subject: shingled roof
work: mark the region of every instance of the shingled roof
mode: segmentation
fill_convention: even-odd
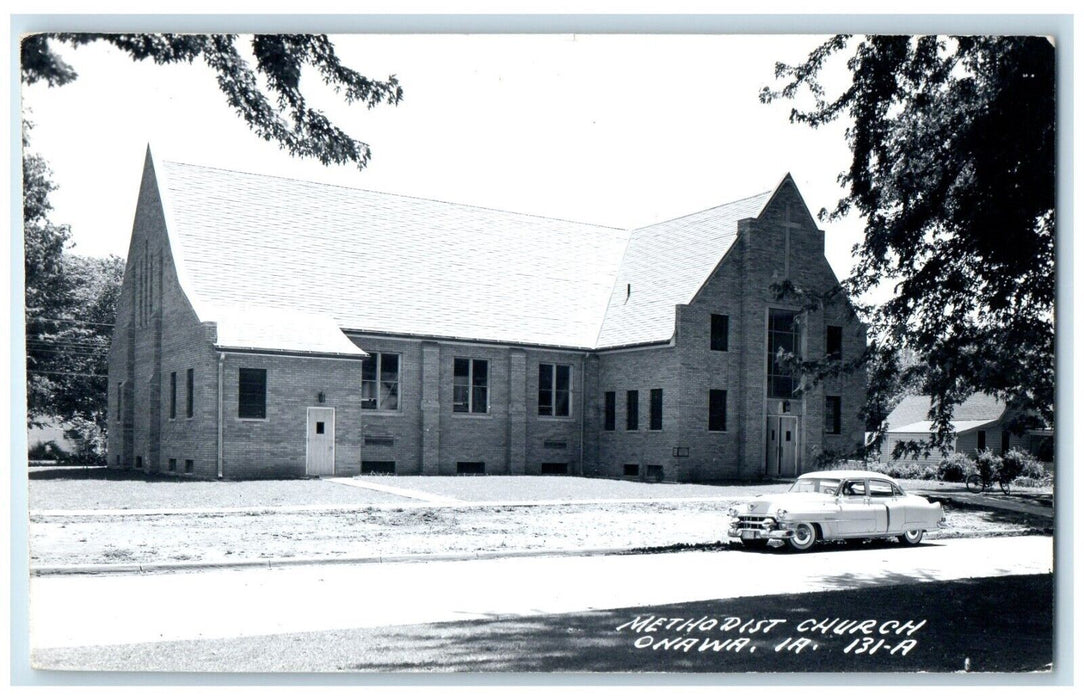
[[[154,167],[175,259],[188,297],[203,321],[224,319],[251,305],[332,319],[343,331],[491,341],[504,343],[590,349],[669,341],[673,334],[675,305],[689,302],[735,240],[737,220],[759,214],[770,197],[766,193],[630,232],[608,227],[291,179],[165,161]]]
[[[953,424],[958,433],[1000,420],[1005,411],[1005,404],[994,397],[981,393],[977,393],[970,396],[953,411]],[[928,395],[906,396],[889,415],[886,420],[888,432],[914,433],[921,432],[930,432],[929,412],[931,407],[931,400]]]

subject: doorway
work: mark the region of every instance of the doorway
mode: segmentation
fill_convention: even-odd
[[[767,460],[766,475],[772,477],[792,477],[797,476],[797,449],[798,445],[797,432],[798,421],[796,416],[769,416],[767,420]]]
[[[309,407],[307,411],[306,472],[309,476],[329,476],[334,474],[335,452],[335,408]]]

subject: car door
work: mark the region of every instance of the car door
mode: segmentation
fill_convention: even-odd
[[[889,532],[902,532],[904,523],[906,519],[906,509],[901,500],[902,492],[887,480],[871,478],[868,482],[870,505],[871,503],[874,530],[873,534],[885,534]]]
[[[868,536],[876,532],[875,509],[870,502],[867,483],[865,479],[848,479],[841,484],[838,500],[840,507],[839,534],[844,537]]]

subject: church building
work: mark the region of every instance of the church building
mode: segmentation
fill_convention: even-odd
[[[828,378],[804,390],[793,365],[779,361],[780,350],[809,359],[853,359],[865,350],[866,332],[846,300],[813,309],[787,287],[813,293],[831,290],[838,282],[824,256],[824,239],[789,174],[775,189],[643,228],[625,230],[291,179],[154,160],[148,149],[109,359],[109,466],[200,478],[236,479],[360,474],[559,474],[687,481],[748,480],[792,476],[811,469],[817,454],[848,452],[863,441],[864,376],[859,372]]]

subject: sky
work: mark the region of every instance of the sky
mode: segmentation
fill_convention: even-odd
[[[405,94],[398,106],[347,106],[314,79],[301,84],[341,127],[372,147],[372,160],[365,170],[294,158],[253,134],[225,103],[210,71],[200,63],[169,66],[138,63],[106,45],[58,48],[80,76],[66,87],[24,86],[21,95],[24,115],[33,123],[30,146],[50,163],[56,185],[53,221],[70,225],[76,254],[126,256],[145,151],[149,143],[155,158],[289,177],[626,228],[663,221],[774,188],[789,171],[813,213],[833,206],[842,193],[835,178],[850,162],[841,124],[818,129],[789,123],[790,102],[765,105],[757,98],[762,87],[774,84],[775,62],[800,62],[822,37],[761,35],[354,35],[332,36],[343,63],[374,79],[396,74]],[[859,221],[821,223],[826,232],[826,256],[839,277],[848,275],[852,249],[862,234]]]

